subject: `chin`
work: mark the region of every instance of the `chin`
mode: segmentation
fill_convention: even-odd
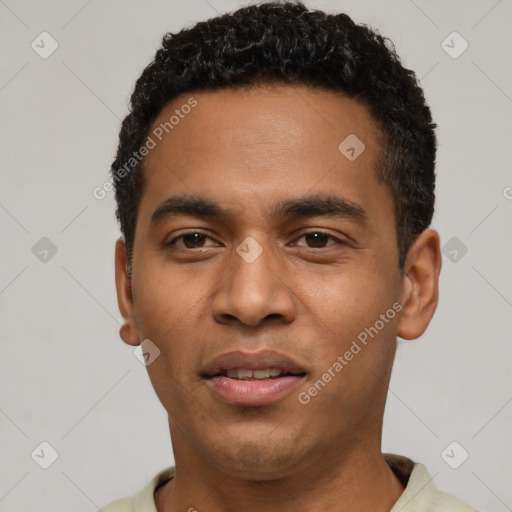
[[[223,433],[216,443],[208,444],[208,453],[215,464],[234,477],[250,480],[262,481],[285,477],[296,471],[298,463],[302,460],[307,460],[307,450],[303,445],[303,440],[299,443],[299,438],[287,436],[270,436],[269,431],[254,435],[235,435],[231,430],[228,435]],[[276,430],[275,426],[271,427]]]

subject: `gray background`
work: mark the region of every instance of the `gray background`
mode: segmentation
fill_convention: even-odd
[[[113,192],[100,202],[91,191],[104,183],[116,148],[118,131],[136,78],[151,60],[163,34],[243,5],[235,0],[149,1],[54,1],[0,0],[0,38],[3,57],[0,70],[1,176],[0,202],[1,248],[0,284],[1,338],[0,399],[0,511],[60,511],[91,512],[121,496],[134,493],[159,470],[173,463],[165,412],[155,397],[144,367],[118,336],[120,320],[115,296],[113,250],[119,232],[115,221]],[[400,342],[385,416],[383,451],[404,454],[425,464],[438,487],[456,494],[480,510],[502,512],[512,509],[511,462],[512,402],[511,356],[512,298],[511,175],[512,68],[510,64],[512,0],[453,1],[391,0],[378,2],[310,1],[307,6],[346,12],[358,22],[368,23],[393,40],[406,65],[417,72],[439,128],[437,207],[433,227],[440,232],[443,246],[456,237],[445,251],[440,303],[431,326],[419,341]],[[470,44],[457,59],[447,54],[441,43],[455,30]],[[40,33],[47,30],[60,46],[45,60],[31,48],[32,41],[50,49],[50,40],[40,43]],[[461,49],[463,42],[453,36],[446,41],[452,53]],[[47,470],[39,466],[51,461],[51,450],[42,443],[46,440],[59,454]],[[452,466],[462,461],[461,446],[470,456],[455,470],[441,456],[448,453]],[[47,241],[38,242],[46,236],[58,250],[53,256]],[[445,447],[456,441],[454,452]]]

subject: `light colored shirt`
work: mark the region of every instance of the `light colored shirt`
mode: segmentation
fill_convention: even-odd
[[[414,462],[406,457],[393,454],[383,454],[386,461],[400,481],[406,486],[403,493],[389,512],[477,512],[472,508],[452,495],[436,489],[426,468],[423,464]],[[132,497],[123,498],[112,503],[106,507],[102,508],[102,512],[157,512],[154,497],[154,491],[174,476],[174,466],[161,471],[136,494]]]

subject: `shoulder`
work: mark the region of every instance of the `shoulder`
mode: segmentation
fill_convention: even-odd
[[[156,474],[141,490],[131,497],[124,497],[113,502],[104,507],[101,508],[101,512],[157,512],[154,499],[154,493],[157,487],[174,476],[174,466],[165,469]]]
[[[133,512],[133,498],[129,497],[125,497],[115,501],[106,506],[101,509],[102,512]]]
[[[436,489],[433,495],[432,500],[432,511],[435,512],[477,512],[477,511],[464,502],[452,495]]]
[[[396,475],[406,486],[403,493],[393,507],[390,512],[477,512],[472,508],[461,500],[450,494],[437,489],[433,481],[436,475],[431,476],[424,465],[420,463],[403,456],[392,454],[383,454],[386,460]]]

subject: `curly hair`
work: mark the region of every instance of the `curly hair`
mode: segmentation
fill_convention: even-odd
[[[127,249],[128,266],[131,270],[137,213],[143,189],[143,160],[132,157],[143,144],[152,124],[166,104],[181,94],[194,91],[253,86],[264,84],[298,84],[339,92],[360,102],[369,108],[381,136],[381,148],[376,165],[377,178],[389,187],[394,200],[399,260],[398,264],[402,272],[408,250],[418,235],[430,225],[434,211],[436,127],[414,72],[403,67],[392,42],[364,24],[355,24],[347,14],[327,14],[319,10],[310,10],[301,2],[265,2],[258,5],[251,5],[199,23],[175,33],[166,33],[153,61],[146,67],[137,81],[130,102],[130,112],[122,122],[117,153],[111,169],[117,204],[116,214]]]

